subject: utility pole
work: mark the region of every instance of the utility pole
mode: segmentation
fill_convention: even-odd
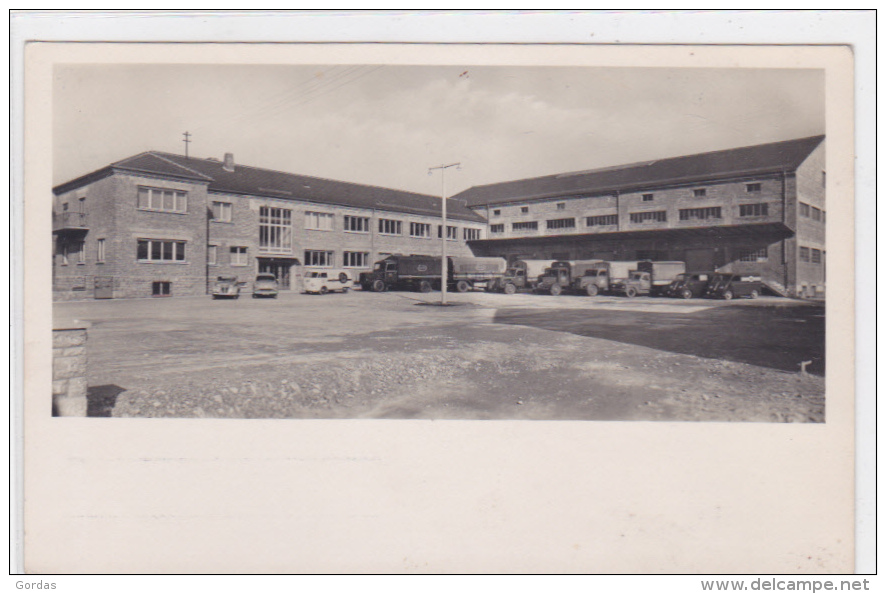
[[[189,157],[189,149],[188,151],[189,146],[191,134],[187,131],[183,134],[184,138],[183,142],[185,143],[185,154],[187,160]]]
[[[445,185],[445,170],[452,167],[460,168],[460,163],[453,163],[451,164],[438,166],[429,168],[428,173],[430,176],[434,170],[441,170],[441,191],[442,213],[442,226],[441,230],[442,242],[441,285],[441,305],[446,305],[446,301],[448,274],[448,264],[446,250],[446,243],[448,238],[447,215],[447,209]]]

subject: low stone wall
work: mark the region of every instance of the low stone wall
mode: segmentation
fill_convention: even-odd
[[[53,330],[53,357],[52,407],[54,416],[87,416],[87,382],[86,378],[87,358],[87,344],[88,324],[76,323],[56,325]]]

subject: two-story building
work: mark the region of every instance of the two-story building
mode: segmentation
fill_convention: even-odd
[[[118,298],[204,294],[217,275],[234,275],[248,283],[259,272],[274,272],[282,289],[299,290],[304,268],[350,268],[355,278],[376,261],[394,253],[440,255],[442,250],[441,197],[306,176],[235,164],[231,153],[221,161],[150,151],[122,160],[54,188],[53,231],[54,242],[53,285],[55,299]],[[485,219],[455,200],[447,200],[447,254],[472,255],[466,242],[485,238]]]
[[[806,296],[823,295],[825,284],[825,137],[814,137],[632,164],[472,187],[454,196],[488,221],[488,238],[469,243],[476,256],[505,256],[509,261],[527,258],[547,259],[662,260],[684,260],[689,271],[717,271],[759,275],[775,293]]]

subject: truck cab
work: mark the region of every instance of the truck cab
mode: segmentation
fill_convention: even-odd
[[[576,293],[584,292],[589,296],[595,296],[601,293],[607,293],[610,289],[610,278],[609,269],[605,262],[596,267],[586,269],[582,277],[574,279],[574,289]]]
[[[547,268],[543,274],[539,277],[536,292],[542,293],[547,292],[555,296],[560,295],[564,289],[569,289],[571,282],[571,263],[563,261],[553,262],[551,267]]]
[[[640,295],[646,295],[650,294],[652,287],[652,276],[650,272],[636,270],[632,270],[626,279],[620,280],[613,283],[611,288],[613,292],[620,293],[630,298]]]

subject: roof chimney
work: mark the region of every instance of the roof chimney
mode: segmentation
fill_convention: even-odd
[[[230,172],[234,172],[234,157],[233,153],[225,153],[224,160],[223,169]]]

